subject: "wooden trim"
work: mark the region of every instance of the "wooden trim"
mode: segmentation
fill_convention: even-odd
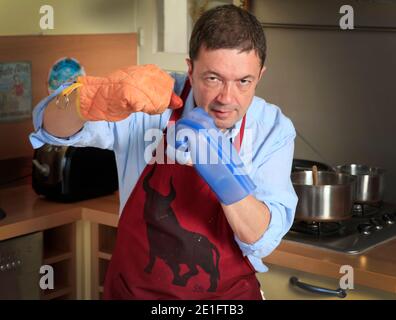
[[[91,282],[91,299],[96,300],[100,299],[99,298],[99,261],[98,257],[99,243],[99,227],[97,223],[91,223],[91,269],[90,267],[91,273],[91,278],[90,276]]]
[[[71,256],[70,261],[69,278],[70,283],[71,291],[70,299],[76,299],[77,295],[77,276],[76,278],[77,271],[76,271],[78,267],[77,264],[76,249],[77,251],[77,237],[76,230],[77,232],[76,223],[75,221],[71,226],[70,239],[69,239],[71,247]]]

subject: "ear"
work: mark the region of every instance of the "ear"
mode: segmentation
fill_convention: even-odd
[[[188,75],[191,85],[192,83],[192,79],[193,67],[193,63],[191,59],[187,58],[186,57],[186,61],[188,68]]]
[[[266,70],[266,66],[263,66],[261,72],[260,70],[259,80],[257,81],[260,81],[262,77]]]

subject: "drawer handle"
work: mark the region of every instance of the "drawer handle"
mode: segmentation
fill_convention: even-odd
[[[314,293],[327,295],[334,296],[341,298],[345,298],[347,295],[346,291],[340,288],[339,288],[335,290],[325,288],[312,285],[299,281],[300,280],[296,277],[294,276],[290,278],[290,283],[291,285],[310,292]]]

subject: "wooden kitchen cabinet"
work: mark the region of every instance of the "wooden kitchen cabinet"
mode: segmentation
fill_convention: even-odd
[[[101,224],[91,223],[92,258],[91,263],[92,263],[91,284],[91,299],[101,299],[102,297],[105,277],[116,242],[117,228],[110,226]]]
[[[44,253],[43,264],[51,265],[54,269],[55,279],[55,289],[43,292],[42,299],[102,299],[105,276],[116,243],[117,227],[85,221],[85,228],[90,232],[85,232],[86,241],[85,245],[78,240],[81,236],[76,230],[76,222],[43,231]],[[258,273],[257,276],[266,299],[271,300],[283,299],[290,300],[311,300],[334,299],[346,300],[365,299],[369,300],[382,299],[396,299],[396,294],[358,285],[352,290],[347,290],[347,297],[343,299],[306,292],[300,289],[292,287],[289,283],[290,277],[295,276],[301,281],[314,285],[332,289],[339,288],[339,280],[266,263],[270,270],[266,273]],[[88,283],[85,292],[76,295],[76,285],[78,281],[76,275],[76,268],[81,269],[86,268],[82,281]],[[85,257],[76,263],[76,236],[80,249]],[[79,232],[84,233],[81,228]]]
[[[119,214],[119,200],[116,194],[80,203],[55,203],[37,196],[29,185],[0,190],[0,201],[4,210],[10,214],[0,222],[0,241],[36,232],[42,232],[44,244],[43,263],[53,266],[55,271],[55,289],[43,292],[42,299],[99,299],[102,295],[104,278],[115,246]],[[292,242],[283,241],[275,251],[263,261],[271,268],[268,273],[256,274],[267,299],[330,299],[324,296],[312,295],[289,287],[290,276],[296,276],[302,281],[333,289],[337,289],[340,265],[351,265],[355,271],[355,283],[359,283],[354,290],[348,292],[347,299],[396,299],[396,259],[394,254],[396,246],[396,238],[361,255],[344,255]]]
[[[315,275],[310,273],[303,272],[275,265],[267,264],[269,271],[265,273],[258,273],[257,277],[260,283],[266,299],[271,300],[347,300],[359,300],[396,299],[396,294],[375,289],[355,284],[354,289],[347,290],[347,295],[345,298],[331,297],[314,293],[310,293],[294,287],[289,284],[290,277],[297,276],[300,281],[314,285],[330,289],[335,289],[339,288],[339,280],[322,276]],[[340,278],[343,276],[340,273]]]
[[[71,223],[44,230],[43,233],[43,265],[50,265],[53,269],[54,273],[54,289],[41,290],[41,300],[64,299],[76,299],[76,228],[75,223]]]
[[[102,298],[105,277],[116,242],[117,227],[88,221],[79,221],[43,231],[44,237],[44,258],[43,263],[53,266],[55,274],[55,289],[44,293],[41,299],[91,299],[96,300]],[[294,287],[289,284],[290,277],[296,276],[300,281],[325,288],[334,289],[339,288],[339,279],[331,278],[267,263],[270,272],[264,273],[258,273],[257,276],[266,299],[271,300],[283,299],[290,300],[321,300],[326,299],[355,300],[396,299],[396,294],[359,285],[355,285],[355,289],[347,290],[347,297],[343,299],[310,293]],[[77,256],[81,255],[76,264],[76,247],[78,247]]]

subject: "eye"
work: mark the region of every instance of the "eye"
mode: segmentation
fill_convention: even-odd
[[[245,79],[241,79],[240,82],[241,85],[244,86],[248,86],[251,82],[251,80]]]
[[[214,76],[211,76],[207,77],[207,80],[211,82],[215,82],[220,81],[220,79]]]
[[[209,75],[205,77],[204,80],[206,84],[207,85],[211,87],[216,87],[220,85],[222,81],[220,78],[214,75]]]

